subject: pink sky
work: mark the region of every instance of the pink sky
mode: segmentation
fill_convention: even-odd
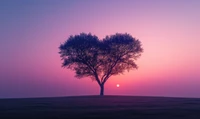
[[[71,35],[78,34],[82,32],[96,34],[100,39],[110,34],[121,33],[128,33],[135,37],[141,41],[144,49],[144,53],[136,62],[140,69],[131,71],[119,76],[111,77],[105,85],[105,95],[124,95],[161,96],[184,97],[200,97],[200,57],[199,48],[200,40],[200,1],[198,0],[150,0],[146,1],[138,0],[101,0],[97,1],[89,0],[69,0],[64,1],[58,0],[36,0],[31,2],[22,0],[14,1],[0,1],[0,18],[1,30],[0,51],[0,98],[21,97],[35,97],[58,96],[85,95],[99,95],[99,87],[97,83],[88,78],[80,79],[76,79],[73,72],[69,70],[61,68],[61,61],[58,52],[58,46],[62,43]],[[116,84],[120,84],[120,88],[116,88]]]

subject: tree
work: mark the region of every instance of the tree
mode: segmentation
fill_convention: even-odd
[[[59,53],[62,60],[63,60],[62,67],[64,67],[72,70],[76,72],[76,78],[90,77],[99,84],[100,88],[100,95],[104,96],[104,85],[109,78],[114,75],[122,74],[123,72],[127,70],[128,71],[132,69],[136,69],[138,68],[135,62],[141,55],[142,51],[143,53],[143,49],[141,46],[141,42],[137,39],[134,38],[130,35],[126,33],[124,34],[117,33],[114,35],[106,36],[103,40],[99,40],[97,36],[91,34],[81,33],[82,34],[72,36],[72,35],[62,44],[59,46],[60,51]]]

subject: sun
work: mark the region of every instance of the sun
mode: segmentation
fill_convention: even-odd
[[[121,85],[117,84],[116,87],[119,87]]]

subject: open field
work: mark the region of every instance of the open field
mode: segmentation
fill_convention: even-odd
[[[157,97],[148,97],[126,96],[106,96],[102,97],[98,96],[81,96],[77,97],[69,97],[47,98],[41,98],[7,99],[0,99],[0,119],[5,119],[9,118],[18,119],[62,119],[85,118],[94,118],[94,119],[98,118],[123,119],[200,119],[200,99],[190,98],[179,98]]]

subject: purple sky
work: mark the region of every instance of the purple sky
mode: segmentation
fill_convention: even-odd
[[[88,78],[80,79],[76,79],[73,72],[66,69],[61,68],[61,61],[58,52],[59,45],[65,41],[70,35],[74,35],[83,32],[95,34],[101,39],[107,35],[118,33],[128,33],[137,38],[142,42],[144,50],[141,58],[136,61],[140,69],[131,71],[122,75],[111,77],[105,86],[105,95],[134,95],[157,96],[188,97],[200,97],[200,52],[200,13],[200,0],[1,0],[0,3],[0,78],[0,98],[25,97],[67,96],[76,95],[99,95],[99,87],[97,83]],[[116,88],[116,84],[120,84],[120,88]]]

